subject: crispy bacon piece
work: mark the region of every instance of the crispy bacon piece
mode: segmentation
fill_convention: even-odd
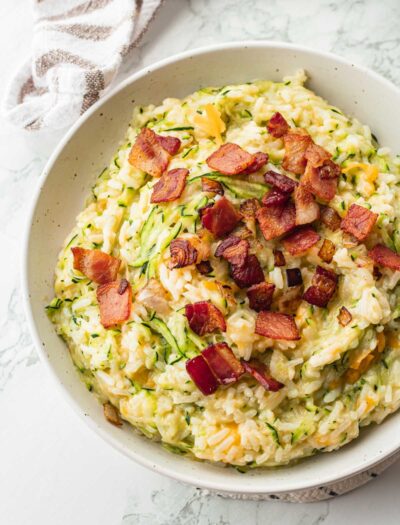
[[[309,134],[305,130],[297,128],[289,130],[283,137],[285,146],[285,153],[282,165],[284,169],[292,173],[300,175],[304,173],[307,164],[306,153],[308,147],[312,144],[312,140]]]
[[[302,285],[303,281],[301,271],[299,268],[291,268],[286,270],[287,281],[288,287],[292,287]]]
[[[338,178],[341,174],[341,170],[339,166],[331,160],[327,160],[329,161],[325,161],[323,165],[319,168],[319,175],[322,180],[329,179],[334,179]]]
[[[106,253],[99,250],[91,250],[78,247],[72,247],[71,249],[74,259],[73,268],[83,273],[88,278],[98,284],[103,284],[115,280],[121,263],[120,260]]]
[[[169,153],[164,148],[159,141],[159,137],[155,132],[148,128],[143,128],[139,134],[129,154],[129,163],[139,169],[155,177],[160,177],[167,167],[171,157]]]
[[[293,192],[297,185],[296,181],[285,175],[270,170],[265,173],[264,176],[266,183],[272,186],[280,191],[280,192],[289,194]]]
[[[249,304],[250,308],[256,311],[269,310],[271,306],[272,302],[273,295],[275,288],[275,284],[265,282],[261,282],[250,287],[247,291],[247,296],[249,300]]]
[[[174,201],[179,198],[184,190],[186,179],[189,173],[188,169],[181,168],[170,170],[168,172],[164,173],[154,186],[151,198],[151,203],[157,203]]]
[[[337,286],[338,276],[332,271],[317,265],[316,271],[313,277],[311,286],[304,292],[303,299],[307,301],[310,304],[321,307],[325,307],[334,294]]]
[[[254,160],[253,155],[252,155],[244,150],[236,144],[230,143],[225,143],[205,160],[210,168],[226,175],[236,175],[243,172],[253,164]]]
[[[261,282],[265,280],[264,274],[259,261],[256,256],[251,254],[246,259],[243,265],[231,265],[231,275],[233,279],[239,288],[245,288]]]
[[[219,343],[211,345],[202,351],[202,355],[220,384],[229,384],[237,381],[244,372],[244,368],[240,361],[235,356],[229,346],[225,343]]]
[[[310,226],[301,226],[292,233],[287,236],[282,242],[285,248],[291,255],[295,256],[299,255],[303,253],[313,246],[319,241],[320,237],[318,233]]]
[[[169,267],[170,269],[183,267],[197,263],[198,256],[198,252],[192,242],[188,239],[177,238],[171,241],[170,248],[170,256]]]
[[[301,225],[308,224],[318,219],[320,215],[320,209],[318,203],[316,203],[313,195],[306,189],[304,185],[300,183],[294,191],[294,200],[296,212],[296,225]]]
[[[247,199],[240,204],[240,213],[242,214],[245,219],[252,218],[254,219],[256,215],[257,210],[260,208],[260,204],[258,200],[255,198],[249,198],[251,199]]]
[[[217,237],[221,237],[230,233],[241,219],[241,215],[229,200],[223,197],[218,200],[210,207],[203,208],[201,212],[201,217],[202,225]]]
[[[338,230],[340,228],[341,220],[341,219],[337,212],[333,209],[327,206],[322,206],[321,209],[320,219],[323,224],[331,230],[334,231]]]
[[[248,175],[256,172],[261,169],[264,165],[268,163],[269,158],[268,154],[262,152],[258,152],[253,155],[253,159],[252,164],[242,173]]]
[[[278,311],[283,313],[290,314],[295,314],[302,301],[303,288],[302,284],[297,286],[291,287],[285,290],[279,298],[277,304]]]
[[[249,252],[250,245],[247,240],[240,239],[238,243],[233,243],[228,246],[223,250],[222,255],[223,258],[233,265],[242,266],[246,262]]]
[[[224,252],[226,249],[239,243],[241,239],[239,237],[235,236],[232,235],[220,242],[215,251],[215,256],[218,257],[222,257]]]
[[[108,328],[121,323],[129,319],[132,301],[132,292],[130,284],[125,278],[120,281],[115,281],[100,285],[97,289],[97,299],[99,304],[101,324],[106,328]]]
[[[273,188],[267,192],[262,198],[262,204],[267,207],[277,205],[284,205],[290,198],[290,194],[281,192],[279,189]]]
[[[262,311],[257,314],[255,333],[271,339],[286,340],[300,340],[300,335],[293,317],[289,315],[276,312]]]
[[[256,235],[256,213],[260,206],[259,201],[255,198],[250,198],[242,202],[240,206],[240,212],[243,216],[243,220],[251,235]]]
[[[312,142],[308,147],[305,153],[305,157],[307,161],[312,162],[313,166],[318,167],[324,165],[325,162],[331,159],[332,155],[322,147]]]
[[[335,246],[333,242],[327,239],[324,239],[323,243],[318,253],[318,255],[324,262],[329,263],[331,262],[335,253]]]
[[[208,192],[221,195],[224,195],[224,190],[222,184],[215,180],[210,179],[206,177],[202,177],[201,179],[202,189],[203,192]]]
[[[308,162],[304,175],[301,182],[308,191],[323,201],[328,202],[335,196],[338,182],[338,177],[336,176],[328,178],[324,176],[329,168],[325,166],[315,167],[312,163]],[[330,163],[332,161],[326,161]]]
[[[157,314],[166,315],[170,313],[169,298],[167,291],[163,287],[159,280],[152,278],[148,282],[143,288],[141,288],[136,297],[136,301],[143,305],[147,308],[156,312]]]
[[[206,275],[212,272],[213,270],[213,269],[209,261],[202,261],[197,264],[196,263],[196,268],[199,272],[200,274],[205,275]]]
[[[280,267],[286,265],[286,261],[284,256],[282,252],[278,250],[274,250],[273,255],[274,253],[274,266]]]
[[[226,331],[226,324],[223,315],[219,309],[210,302],[206,301],[202,301],[191,304],[187,304],[185,307],[185,312],[190,328],[196,333],[201,336],[216,331]]]
[[[377,244],[368,252],[368,256],[376,263],[384,267],[394,270],[400,271],[400,256],[395,252],[389,248],[381,244]]]
[[[249,362],[242,360],[243,367],[246,372],[251,375],[268,391],[276,392],[280,390],[284,385],[273,378],[269,375],[267,367],[265,364],[255,359],[251,359]]]
[[[161,146],[172,156],[174,156],[179,151],[181,144],[181,142],[179,138],[170,136],[165,136],[157,135],[157,139]]]
[[[345,217],[341,223],[341,229],[346,232],[354,236],[359,241],[365,240],[371,231],[376,222],[378,215],[363,207],[356,204],[352,204],[349,209]]]
[[[122,425],[122,421],[118,412],[117,408],[110,403],[108,402],[107,402],[103,404],[103,410],[104,416],[108,422],[109,422],[115,426],[121,427]]]
[[[189,375],[195,384],[204,395],[209,395],[213,393],[217,390],[218,386],[218,382],[212,371],[204,358],[201,354],[187,361],[186,362],[186,369]]]
[[[285,135],[289,131],[289,126],[287,122],[280,112],[277,112],[272,115],[267,125],[268,132],[275,138],[279,138]]]
[[[265,239],[268,241],[284,234],[292,230],[295,226],[295,208],[293,202],[288,202],[282,205],[278,204],[260,208],[257,212],[256,215],[261,231]]]
[[[347,326],[352,320],[352,316],[350,312],[348,311],[346,307],[342,306],[340,309],[338,316],[338,320],[341,326]]]

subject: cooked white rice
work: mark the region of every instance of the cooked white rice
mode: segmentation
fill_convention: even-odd
[[[377,281],[372,275],[373,265],[366,260],[366,245],[344,246],[341,234],[320,226],[320,235],[334,242],[337,249],[331,266],[340,277],[338,292],[326,309],[314,308],[303,301],[295,317],[302,336],[299,342],[272,341],[254,333],[256,313],[249,308],[245,292],[236,290],[228,301],[215,281],[230,282],[227,263],[212,256],[213,276],[202,276],[194,266],[172,270],[168,268],[169,244],[178,230],[192,232],[199,226],[197,209],[208,202],[198,180],[187,185],[179,201],[157,205],[149,204],[154,180],[128,163],[129,150],[141,128],[146,125],[158,133],[179,137],[184,145],[170,163],[170,168],[188,168],[192,178],[210,171],[204,161],[218,146],[195,123],[195,113],[211,102],[218,108],[227,126],[225,141],[238,144],[252,154],[260,150],[269,154],[269,169],[278,169],[284,154],[283,141],[266,133],[266,123],[275,111],[281,112],[291,125],[305,128],[316,142],[334,155],[334,160],[344,168],[352,162],[372,164],[380,171],[375,181],[367,172],[357,168],[340,178],[338,192],[330,205],[343,217],[352,202],[368,206],[380,216],[371,240],[399,248],[399,159],[386,148],[378,149],[369,127],[345,115],[304,87],[305,76],[302,71],[281,83],[262,81],[200,90],[182,100],[168,98],[159,106],[136,107],[125,139],[108,168],[99,175],[86,206],[64,244],[56,267],[55,298],[47,308],[59,334],[65,339],[73,360],[89,390],[116,406],[124,420],[176,452],[215,462],[254,467],[281,464],[322,451],[336,450],[358,436],[360,427],[382,420],[398,408],[400,401],[400,347],[397,336],[400,272],[382,269],[383,277]],[[269,364],[272,376],[286,385],[279,392],[268,392],[250,376],[205,397],[190,379],[185,368],[185,361],[209,344],[225,340],[237,357],[248,358],[262,354]],[[118,329],[104,329],[100,322],[95,285],[73,268],[72,246],[98,248],[123,260],[120,272],[132,284],[134,301],[130,320]],[[188,329],[183,309],[184,304],[209,299],[223,312],[227,323],[227,333],[198,337]],[[151,276],[160,282],[168,303],[150,290],[148,296],[158,298],[157,315],[167,325],[184,357],[172,349],[151,325],[150,314],[139,294]],[[372,351],[381,344],[380,358],[352,384],[341,381],[352,356]],[[275,241],[265,242],[259,232],[262,249],[257,253],[267,278],[279,290],[284,287],[282,268],[274,267],[273,249]],[[315,246],[300,258],[285,256],[289,267],[300,267],[306,287],[319,260]],[[154,225],[146,244],[153,247],[151,259],[138,268],[134,266],[140,255],[142,230],[153,210]],[[345,328],[336,321],[340,306],[346,306],[354,318]],[[227,190],[227,196],[236,204],[242,200]]]

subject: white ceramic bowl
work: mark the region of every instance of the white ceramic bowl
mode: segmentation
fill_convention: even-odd
[[[359,438],[339,451],[315,456],[292,466],[252,471],[244,475],[233,469],[190,460],[167,452],[159,445],[139,435],[126,424],[120,430],[104,420],[102,408],[84,386],[74,368],[64,343],[56,334],[45,313],[44,307],[53,296],[53,275],[57,254],[65,237],[70,231],[97,174],[108,162],[125,132],[135,104],[159,103],[167,96],[182,97],[204,86],[244,82],[256,79],[278,80],[300,68],[307,70],[310,88],[334,104],[368,124],[382,144],[396,149],[400,142],[400,92],[390,83],[372,72],[332,55],[281,43],[259,42],[222,44],[188,52],[162,61],[135,74],[93,107],[76,123],[53,154],[41,178],[32,209],[25,243],[23,285],[27,315],[37,348],[50,373],[61,387],[65,397],[91,428],[128,457],[147,467],[181,481],[221,492],[246,496],[284,493],[328,484],[363,471],[393,454],[400,446],[400,413],[389,418],[381,425],[364,429]]]

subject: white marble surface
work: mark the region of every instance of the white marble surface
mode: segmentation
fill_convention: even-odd
[[[32,189],[48,157],[60,136],[39,136],[15,130],[2,120],[0,128],[0,247],[0,415],[0,523],[5,525],[24,524],[54,525],[59,524],[189,525],[274,524],[278,522],[286,525],[337,524],[399,524],[400,500],[398,493],[400,462],[379,478],[356,492],[328,502],[298,505],[274,502],[231,501],[166,479],[131,463],[91,433],[71,411],[50,380],[32,345],[22,311],[18,261],[21,249],[21,234]],[[400,85],[400,0],[214,0],[166,0],[157,18],[138,49],[124,66],[121,78],[146,64],[180,51],[215,42],[245,39],[268,39],[289,41],[335,52],[374,69]],[[0,96],[8,78],[16,66],[28,56],[32,30],[32,19],[29,0],[0,0],[0,65],[1,75]]]

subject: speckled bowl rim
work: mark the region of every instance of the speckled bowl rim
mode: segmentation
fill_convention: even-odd
[[[350,465],[338,472],[333,469],[331,474],[304,484],[289,482],[282,488],[272,491],[263,489],[260,477],[260,487],[246,487],[245,477],[238,477],[235,487],[228,487],[223,483],[215,483],[194,474],[183,474],[161,464],[155,462],[150,458],[141,456],[124,445],[101,428],[89,417],[85,417],[79,404],[73,399],[72,395],[60,382],[43,348],[34,319],[29,292],[29,282],[28,269],[30,233],[38,199],[48,176],[65,146],[81,126],[97,112],[100,107],[126,87],[142,77],[163,67],[171,65],[180,60],[217,51],[251,48],[277,49],[303,53],[330,60],[340,65],[354,68],[384,85],[387,90],[394,90],[400,101],[400,90],[390,81],[364,66],[356,66],[350,61],[331,53],[313,50],[307,47],[283,42],[258,40],[260,41],[241,41],[205,46],[177,54],[147,66],[130,76],[105,95],[82,115],[64,136],[50,157],[37,183],[28,213],[24,235],[22,255],[22,288],[24,308],[30,331],[36,348],[41,359],[63,396],[83,421],[107,442],[126,456],[145,467],[176,480],[227,495],[258,495],[295,493],[332,484],[354,476],[367,470],[387,459],[400,450],[400,441],[393,440],[387,447],[356,465]],[[176,460],[183,460],[178,455]],[[192,461],[185,457],[184,461]],[[291,468],[284,466],[278,468]]]

